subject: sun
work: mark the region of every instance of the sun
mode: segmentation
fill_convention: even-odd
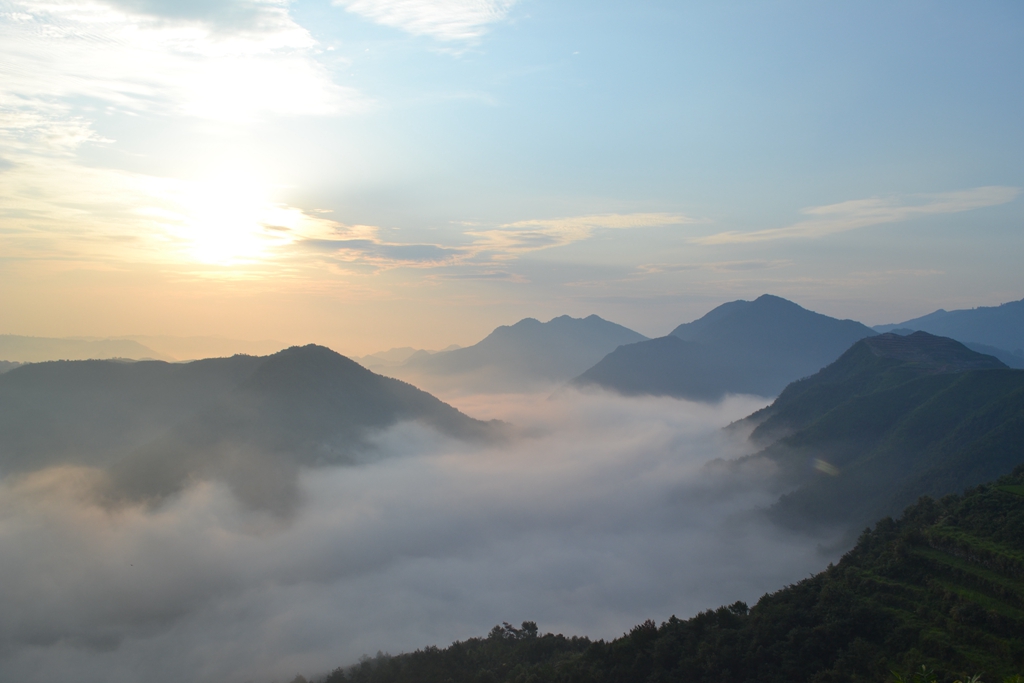
[[[270,257],[274,247],[287,240],[287,234],[292,226],[278,224],[290,222],[286,211],[282,212],[271,200],[266,184],[253,174],[235,171],[221,173],[192,183],[182,199],[184,220],[181,232],[190,258],[197,262],[213,265],[233,265],[265,260]]]

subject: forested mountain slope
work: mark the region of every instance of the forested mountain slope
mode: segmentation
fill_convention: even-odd
[[[759,423],[750,438],[770,445],[752,458],[767,458],[778,465],[783,480],[797,489],[782,497],[773,509],[775,519],[796,527],[811,524],[844,525],[855,530],[883,516],[896,513],[921,495],[941,496],[1000,476],[1024,461],[1024,371],[1008,369],[995,358],[979,354],[950,339],[919,332],[908,336],[886,334],[861,340],[836,361],[813,376],[789,385],[772,405],[748,418],[748,423]]]

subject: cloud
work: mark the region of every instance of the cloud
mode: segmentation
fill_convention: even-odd
[[[695,223],[695,220],[681,215],[662,213],[588,215],[555,219],[534,219],[505,224],[496,229],[484,230],[469,230],[466,234],[474,238],[473,248],[481,252],[491,252],[498,260],[513,258],[525,253],[561,246],[588,239],[597,231],[631,229]]]
[[[449,264],[457,257],[464,253],[462,249],[443,247],[431,244],[404,244],[383,242],[375,238],[359,239],[318,239],[306,240],[301,243],[302,247],[320,252],[337,254],[343,261],[370,263],[382,267]]]
[[[0,26],[0,103],[4,108],[31,109],[53,114],[53,102],[66,104],[78,98],[91,98],[118,109],[164,115],[171,113],[227,121],[242,121],[266,115],[320,115],[349,111],[365,106],[365,100],[354,91],[334,84],[326,71],[315,59],[316,40],[289,16],[286,5],[280,2],[188,3],[179,6],[150,0],[125,0],[114,5],[58,0],[47,5],[13,0]]]
[[[506,224],[490,230],[471,229],[465,232],[472,240],[469,244],[457,247],[432,244],[389,243],[378,237],[378,228],[370,226],[347,227],[336,223],[338,235],[326,238],[304,240],[298,245],[304,249],[324,253],[335,253],[342,262],[368,264],[378,268],[408,266],[452,269],[432,277],[439,279],[464,279],[524,281],[523,277],[492,266],[496,263],[516,258],[523,254],[569,244],[591,238],[598,231],[642,228],[695,222],[683,216],[660,213],[636,213],[581,216],[557,219],[532,219]],[[360,235],[347,234],[354,229],[362,231]]]
[[[377,23],[403,30],[414,35],[426,35],[442,41],[472,41],[481,37],[491,25],[505,19],[516,0],[334,0],[334,4]]]
[[[161,507],[103,508],[89,496],[98,473],[86,465],[46,466],[0,482],[0,678],[11,680],[266,682],[323,672],[379,650],[396,652],[482,634],[499,621],[537,620],[543,630],[611,638],[647,618],[683,616],[740,599],[750,601],[823,568],[831,558],[817,549],[824,539],[794,535],[769,526],[756,510],[775,499],[760,465],[732,475],[707,463],[740,452],[717,428],[763,405],[749,398],[733,397],[717,407],[660,398],[629,399],[602,394],[565,393],[550,401],[538,396],[466,397],[458,406],[479,418],[507,418],[519,427],[521,436],[503,446],[479,447],[449,440],[421,426],[407,423],[377,435],[375,445],[385,457],[359,466],[304,468],[299,476],[306,504],[290,522],[242,507],[217,480],[200,480]]]
[[[935,194],[919,195],[903,198],[853,200],[825,206],[807,208],[801,212],[811,217],[787,227],[748,232],[730,231],[695,239],[695,243],[710,245],[744,243],[797,238],[815,238],[874,225],[901,222],[924,216],[962,212],[1007,203],[1016,199],[1020,192],[1018,187],[989,186],[960,191]]]
[[[793,261],[778,259],[773,260],[756,259],[748,260],[677,264],[670,264],[662,263],[641,265],[638,270],[644,274],[654,274],[703,270],[708,270],[718,272],[735,272],[765,270],[787,267],[792,265]]]
[[[272,31],[281,26],[287,26],[290,22],[287,15],[288,0],[105,0],[105,4],[136,14],[147,15],[174,21],[192,21],[207,24],[219,30],[234,31]]]

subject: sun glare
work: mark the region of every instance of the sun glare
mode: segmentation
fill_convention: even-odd
[[[195,183],[183,199],[186,218],[182,236],[187,240],[189,256],[197,262],[214,265],[230,265],[264,260],[270,257],[272,248],[290,241],[289,233],[294,227],[294,219],[287,210],[275,205],[271,200],[265,184],[252,175],[232,172],[223,174]]]

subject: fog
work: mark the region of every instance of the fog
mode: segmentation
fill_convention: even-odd
[[[836,554],[822,551],[836,539],[793,534],[772,526],[759,512],[776,498],[769,464],[752,461],[742,470],[721,465],[746,452],[743,442],[719,428],[765,405],[762,399],[735,396],[718,405],[568,391],[555,395],[461,397],[456,406],[477,418],[500,418],[515,425],[515,436],[500,445],[465,444],[408,422],[373,437],[373,457],[355,466],[302,468],[298,477],[303,501],[297,513],[286,517],[242,505],[218,479],[201,479],[158,506],[105,506],[93,495],[102,472],[71,463],[5,477],[0,488],[0,679],[28,681],[289,681],[297,674],[313,676],[380,651],[393,653],[485,634],[495,623],[535,620],[542,631],[612,639],[648,617],[659,621],[740,600],[749,602],[822,569]]]

